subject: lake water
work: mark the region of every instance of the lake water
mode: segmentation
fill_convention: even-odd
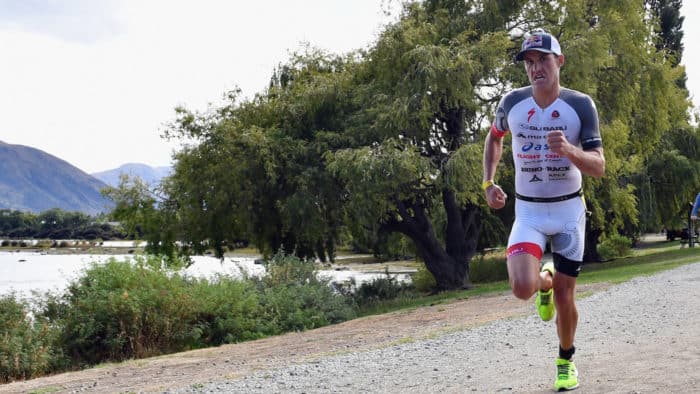
[[[46,254],[36,252],[0,252],[0,296],[14,292],[21,297],[31,297],[33,290],[42,293],[49,291],[59,293],[63,291],[71,281],[81,276],[85,268],[93,262],[103,262],[112,257],[120,261],[131,259],[133,255]],[[264,266],[254,263],[255,257],[227,257],[222,261],[214,257],[202,256],[193,256],[194,263],[185,270],[186,274],[198,277],[211,277],[217,274],[228,274],[234,276],[240,276],[242,270],[252,275],[259,275],[264,272]],[[382,272],[363,272],[348,270],[320,270],[319,274],[334,281],[342,282],[354,278],[358,284],[386,275]],[[401,281],[410,281],[410,274],[391,274]]]

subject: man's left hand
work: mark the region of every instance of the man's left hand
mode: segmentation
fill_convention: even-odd
[[[547,132],[547,143],[551,151],[561,156],[567,156],[567,152],[574,147],[568,141],[563,131],[559,130]]]

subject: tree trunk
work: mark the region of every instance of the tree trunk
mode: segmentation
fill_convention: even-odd
[[[384,229],[388,231],[398,231],[409,237],[413,242],[419,255],[425,263],[427,268],[435,278],[437,292],[471,287],[468,272],[469,260],[476,254],[476,247],[480,226],[480,218],[478,208],[470,205],[465,209],[459,208],[453,192],[445,190],[443,194],[444,207],[447,214],[447,225],[445,237],[445,246],[443,246],[436,236],[431,222],[426,215],[424,203],[416,202],[409,203],[403,202],[398,204],[401,219],[394,219],[384,225]]]
[[[445,239],[445,245],[446,251],[458,265],[463,265],[465,271],[462,287],[468,288],[472,286],[469,274],[469,263],[471,259],[476,253],[478,239],[481,227],[481,218],[479,208],[475,205],[469,204],[464,208],[460,208],[453,191],[445,189],[442,194],[447,220]]]
[[[597,250],[597,246],[599,239],[603,232],[599,229],[592,229],[588,222],[587,223],[586,228],[585,241],[583,261],[586,263],[598,263],[603,261],[600,255]]]
[[[434,277],[436,281],[436,292],[459,289],[468,287],[470,283],[468,279],[468,265],[463,261],[456,260],[448,254],[432,233],[429,237],[423,236],[418,236],[412,239],[417,248],[419,254],[425,263],[426,267]]]

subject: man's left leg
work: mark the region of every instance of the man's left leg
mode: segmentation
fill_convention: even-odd
[[[578,374],[572,358],[575,351],[574,342],[578,319],[578,314],[575,302],[575,293],[576,277],[557,271],[554,276],[553,280],[554,292],[554,299],[557,311],[556,323],[559,340],[559,356],[557,360],[557,379],[555,382],[555,390],[569,390],[578,387]]]
[[[574,345],[575,334],[578,320],[578,314],[575,302],[575,292],[576,278],[572,277],[560,272],[556,272],[553,279],[555,304],[558,312],[556,321],[558,334],[561,348],[565,350],[571,349]]]
[[[554,387],[557,391],[568,390],[578,387],[578,373],[572,359],[575,350],[574,343],[578,319],[578,313],[575,303],[575,292],[576,280],[582,267],[585,235],[585,202],[581,199],[572,199],[556,205],[558,217],[562,217],[562,225],[561,232],[552,237],[552,253],[556,272],[553,279],[554,297],[557,313],[556,322],[559,341],[559,354],[556,361],[557,375]]]

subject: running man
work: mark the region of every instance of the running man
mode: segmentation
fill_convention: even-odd
[[[483,187],[488,205],[494,209],[501,209],[506,203],[507,195],[495,182],[496,170],[502,155],[504,138],[509,131],[512,136],[512,149],[515,168],[515,220],[508,240],[507,263],[510,285],[515,296],[526,301],[537,292],[535,304],[543,321],[551,320],[557,311],[556,325],[559,342],[559,352],[556,361],[557,376],[554,385],[556,391],[578,388],[578,373],[573,362],[574,342],[578,319],[578,314],[575,303],[575,285],[583,260],[586,211],[582,190],[582,174],[598,177],[604,176],[605,164],[597,111],[594,103],[588,95],[560,86],[560,70],[565,61],[558,39],[543,30],[539,29],[527,35],[515,60],[523,61],[530,85],[510,92],[499,103],[491,130],[485,140],[483,163]],[[541,259],[549,239],[554,260],[541,266]]]

